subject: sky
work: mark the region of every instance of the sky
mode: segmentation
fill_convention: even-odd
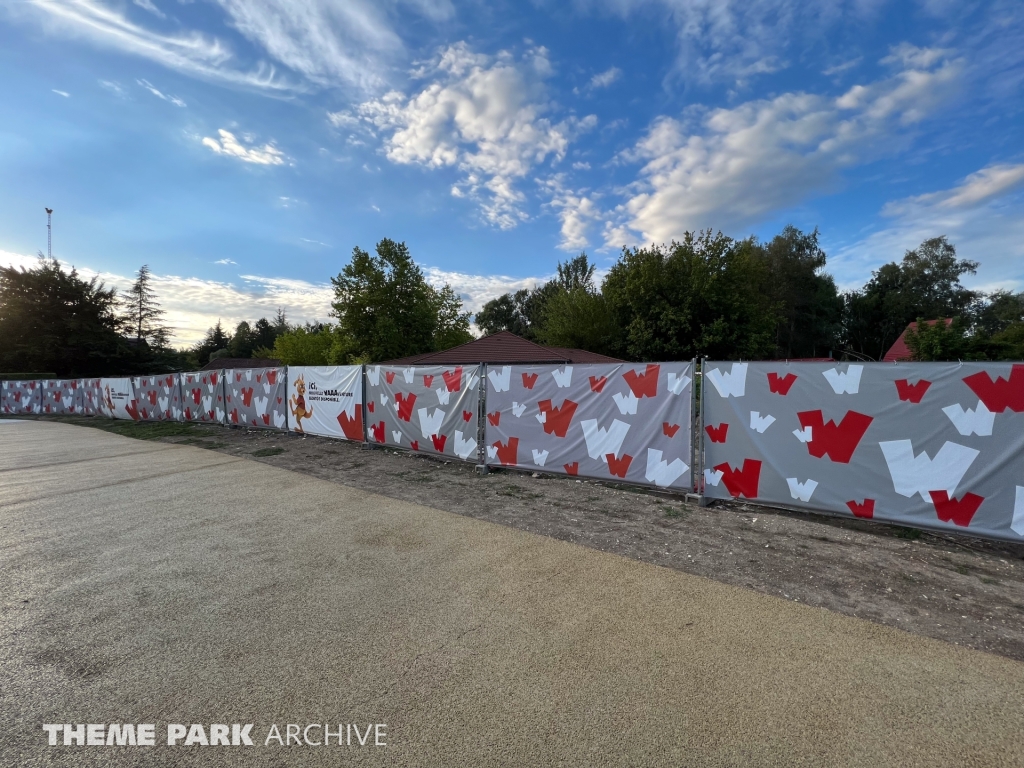
[[[831,272],[842,289],[861,287],[873,270],[930,237],[947,235],[961,254],[982,264],[966,284],[983,290],[1024,288],[1024,4],[1015,1],[759,0],[478,0],[0,0],[0,264],[31,265],[46,245],[46,206],[53,209],[53,256],[123,288],[141,264],[149,264],[177,344],[193,344],[220,318],[227,326],[285,310],[292,321],[329,320],[331,285],[356,246],[369,250],[383,237],[404,241],[433,284],[451,283],[470,311],[506,291],[534,285],[554,273],[556,264],[583,251],[604,271],[626,246],[667,243],[689,230],[712,229],[733,237],[770,238],[788,224],[819,232]]]

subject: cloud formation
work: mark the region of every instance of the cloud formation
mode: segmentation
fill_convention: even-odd
[[[155,96],[176,106],[182,108],[186,107],[187,105],[182,99],[173,96],[167,95],[161,92],[145,79],[138,79],[136,82],[142,87],[147,90]]]
[[[619,161],[643,163],[629,197],[606,222],[606,231],[617,238],[632,232],[632,241],[666,242],[690,230],[711,226],[728,232],[743,229],[769,213],[790,206],[833,184],[840,170],[898,148],[907,129],[925,119],[958,88],[964,65],[944,51],[901,46],[885,61],[897,69],[892,75],[865,85],[855,85],[836,98],[806,93],[788,93],[747,102],[736,107],[708,110],[692,109],[681,118],[664,116],[655,120],[645,135]],[[606,246],[618,246],[623,242],[606,239]]]
[[[208,137],[202,138],[202,144],[219,154],[235,158],[244,162],[261,165],[282,165],[285,161],[285,155],[270,142],[261,147],[254,146],[246,147],[237,139],[233,133],[223,129],[218,129],[219,139]]]
[[[969,285],[991,290],[998,287],[1024,291],[1024,164],[1005,164],[995,163],[969,175],[958,184],[950,188],[886,203],[881,212],[891,222],[860,241],[835,249],[830,260],[830,268],[843,288],[859,287],[870,271],[889,261],[899,260],[905,251],[914,248],[926,239],[946,234],[957,247],[960,256],[980,261],[979,274],[964,281]]]
[[[384,154],[394,163],[420,165],[429,168],[455,167],[462,174],[452,189],[452,195],[477,200],[484,220],[497,228],[510,229],[528,218],[525,194],[516,184],[536,166],[547,161],[560,162],[574,137],[596,125],[596,117],[569,117],[557,123],[544,116],[547,106],[544,82],[552,72],[546,49],[532,48],[519,61],[506,51],[493,57],[472,52],[464,42],[444,49],[437,58],[420,66],[414,75],[426,84],[410,96],[393,90],[381,98],[362,102],[354,112],[330,113],[329,118],[338,128],[365,124],[384,137]]]

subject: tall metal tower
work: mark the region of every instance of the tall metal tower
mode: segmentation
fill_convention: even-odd
[[[47,226],[48,234],[48,258],[52,260],[52,237],[51,218],[53,209],[45,208],[47,214],[48,220]]]

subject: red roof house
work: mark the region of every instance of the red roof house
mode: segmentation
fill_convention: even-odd
[[[549,347],[537,344],[507,331],[501,331],[446,350],[420,354],[381,362],[385,365],[449,365],[486,363],[491,364],[557,364],[614,363],[625,362],[619,359],[579,349]]]
[[[917,326],[917,322],[911,322],[898,338],[882,359],[883,362],[895,362],[908,361],[912,360],[912,353],[906,343],[905,337],[908,331],[912,329],[916,330]],[[948,328],[954,320],[951,318],[946,318],[942,320]],[[930,327],[939,321],[938,319],[925,321]]]

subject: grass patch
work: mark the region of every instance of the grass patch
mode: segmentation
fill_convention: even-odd
[[[689,511],[685,507],[677,508],[671,507],[665,510],[665,517],[676,519],[684,519],[689,516]]]
[[[961,575],[968,575],[969,572],[967,566],[959,565],[954,568],[956,572]]]
[[[984,584],[997,585],[1001,583],[1000,581],[994,578],[988,577],[982,577],[981,580]]]
[[[915,540],[920,538],[922,534],[922,531],[913,528],[897,527],[894,531],[894,535],[898,538],[911,540]]]
[[[270,447],[266,448],[262,448],[252,452],[252,455],[258,457],[267,457],[281,454],[285,452],[285,448],[275,447]]]

